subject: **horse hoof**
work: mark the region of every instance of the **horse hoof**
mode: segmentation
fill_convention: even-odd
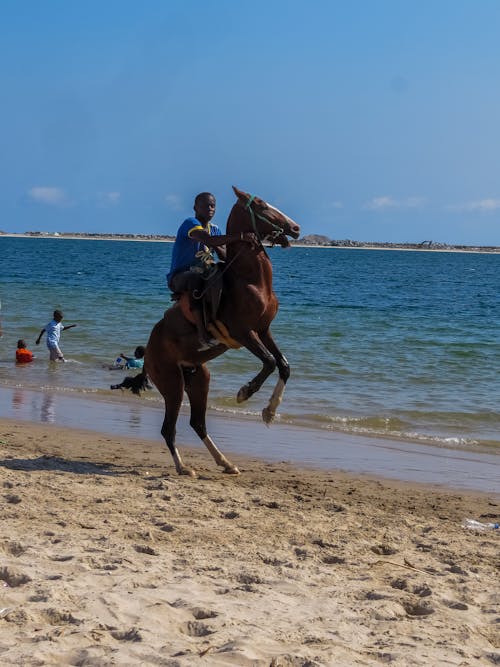
[[[238,392],[236,400],[237,400],[237,404],[245,401],[249,398],[250,394],[249,390],[248,385],[243,385]]]
[[[236,466],[232,465],[230,466],[226,466],[223,471],[226,474],[236,475],[240,475],[240,471],[239,470]]]
[[[265,424],[269,425],[273,422],[275,415],[268,407],[267,407],[262,410],[262,418]]]
[[[197,474],[195,470],[184,466],[177,470],[179,475],[190,476],[188,477],[196,478]]]

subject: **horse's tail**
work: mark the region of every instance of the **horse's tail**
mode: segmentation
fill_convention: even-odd
[[[144,368],[140,373],[135,376],[126,376],[121,384],[122,388],[130,389],[134,394],[139,395],[145,390],[150,387],[147,374]]]

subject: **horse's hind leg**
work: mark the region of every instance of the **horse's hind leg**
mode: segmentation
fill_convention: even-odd
[[[167,383],[156,382],[157,387],[164,397],[165,407],[165,415],[161,430],[162,437],[163,436],[173,458],[176,470],[178,474],[196,477],[195,471],[184,464],[175,443],[176,433],[176,424],[182,401],[184,389],[184,381],[182,371],[178,366],[169,367],[165,369],[163,377],[166,375],[169,378]]]
[[[206,425],[206,411],[210,378],[210,374],[206,366],[201,365],[193,369],[186,369],[184,373],[185,385],[185,389],[189,399],[191,408],[191,413],[190,424],[199,437],[203,442],[218,465],[224,468],[224,472],[230,474],[239,474],[238,468],[229,461],[219,450],[207,432]]]

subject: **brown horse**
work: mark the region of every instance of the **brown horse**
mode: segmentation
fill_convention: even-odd
[[[274,341],[270,331],[270,326],[278,310],[278,301],[272,287],[272,265],[263,245],[266,240],[286,248],[290,245],[287,236],[297,239],[301,228],[284,214],[257,197],[252,196],[233,187],[237,200],[230,213],[226,229],[227,235],[254,235],[253,245],[245,241],[228,244],[226,248],[227,257],[222,269],[223,287],[216,325],[210,328],[221,344],[200,352],[197,332],[181,302],[166,310],[163,318],[153,328],[146,348],[144,370],[132,380],[131,390],[137,393],[146,386],[148,376],[163,396],[165,404],[165,414],[161,432],[172,455],[178,473],[195,476],[195,471],[184,465],[175,444],[176,424],[184,392],[188,394],[191,410],[190,425],[207,447],[217,464],[223,467],[226,473],[239,474],[238,470],[219,450],[206,431],[206,413],[210,376],[206,362],[226,352],[229,347],[245,347],[263,363],[261,371],[241,388],[237,395],[237,401],[242,402],[258,391],[264,382],[277,366],[279,378],[268,404],[262,411],[263,421],[268,424],[273,420],[290,374],[289,364]]]

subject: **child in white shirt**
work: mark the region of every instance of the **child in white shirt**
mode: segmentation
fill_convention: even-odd
[[[61,332],[76,326],[76,324],[68,325],[65,326],[62,324],[63,314],[61,310],[55,310],[53,314],[53,320],[46,325],[41,331],[36,341],[37,346],[39,344],[43,333],[47,333],[46,342],[51,361],[65,361],[63,354],[59,347],[59,343]]]

